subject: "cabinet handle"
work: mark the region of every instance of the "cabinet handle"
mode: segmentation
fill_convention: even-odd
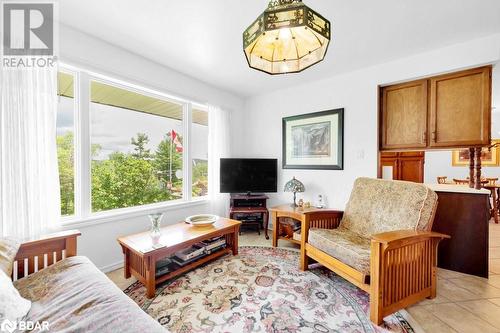
[[[427,133],[425,130],[422,134],[422,143],[425,144],[427,143],[427,137],[426,139],[427,135]]]
[[[433,142],[436,142],[437,138],[437,133],[438,132],[434,131],[432,133],[432,138]]]

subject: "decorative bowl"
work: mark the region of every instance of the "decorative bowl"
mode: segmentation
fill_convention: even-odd
[[[207,226],[211,225],[216,222],[218,217],[216,215],[208,214],[198,214],[200,215],[195,215],[187,217],[185,220],[185,222],[190,224],[194,226]]]

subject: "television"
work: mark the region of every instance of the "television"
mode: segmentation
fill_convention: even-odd
[[[244,193],[248,194],[255,193],[262,193],[277,192],[277,159],[233,158],[221,158],[220,163],[220,193]]]

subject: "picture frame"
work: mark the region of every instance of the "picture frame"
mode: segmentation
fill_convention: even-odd
[[[282,119],[282,161],[283,169],[306,169],[329,170],[343,170],[344,166],[344,108],[340,108],[330,110],[287,117]]]
[[[483,147],[481,154],[481,166],[500,166],[500,149],[497,147],[493,147],[490,151],[487,147]],[[456,167],[465,166],[469,166],[470,161],[469,156],[469,151],[466,147],[466,149],[454,150],[452,153],[452,166]],[[492,145],[500,142],[500,139],[493,139],[491,142]]]

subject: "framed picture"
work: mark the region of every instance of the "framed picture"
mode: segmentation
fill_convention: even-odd
[[[481,166],[500,166],[500,151],[498,147],[494,147],[490,150],[487,148],[482,148],[481,155]],[[470,159],[469,156],[469,149],[461,149],[459,150],[454,150],[452,153],[452,166],[469,166]],[[499,139],[493,139],[491,144],[499,143],[500,141]]]
[[[343,170],[343,124],[344,108],[283,118],[282,124],[283,138],[283,155],[282,157],[284,169],[320,169]]]

